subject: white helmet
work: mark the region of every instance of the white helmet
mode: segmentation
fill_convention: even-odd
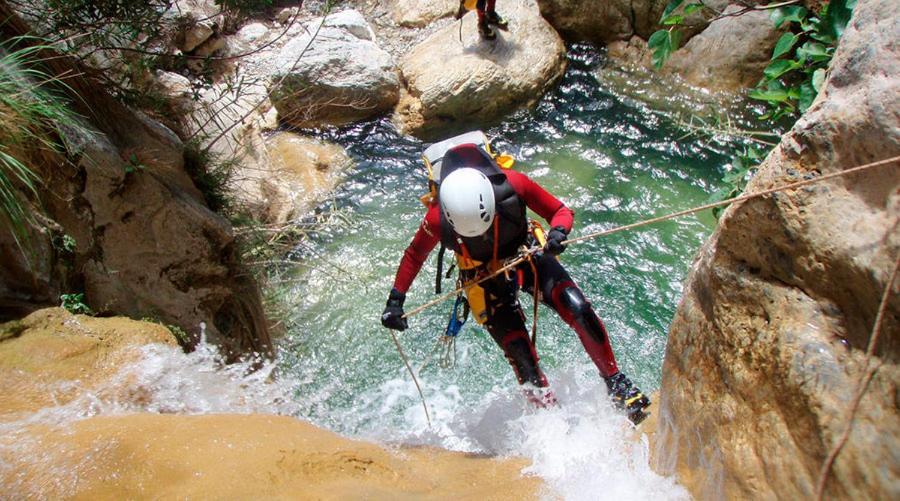
[[[492,224],[495,214],[495,200],[492,184],[484,174],[476,169],[465,167],[453,171],[441,182],[439,198],[442,211],[451,226],[460,236],[473,237],[483,234]]]

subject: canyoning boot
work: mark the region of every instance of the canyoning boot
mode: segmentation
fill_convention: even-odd
[[[496,39],[496,33],[494,29],[487,23],[486,18],[479,20],[478,25],[478,32],[482,39],[487,40],[492,40]]]
[[[630,421],[636,425],[643,421],[650,413],[643,410],[651,404],[649,399],[621,372],[617,373],[609,377],[604,378],[609,392],[610,397],[616,407],[625,411]]]
[[[508,29],[508,22],[504,19],[498,14],[494,11],[490,11],[485,13],[486,22],[489,25],[495,26],[499,29],[505,31]]]

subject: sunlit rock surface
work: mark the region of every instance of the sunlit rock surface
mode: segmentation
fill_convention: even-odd
[[[271,62],[273,81],[272,100],[281,121],[299,127],[309,127],[327,124],[340,125],[380,114],[391,109],[399,98],[400,84],[393,58],[377,45],[372,29],[360,13],[354,10],[345,10],[305,24],[304,31],[296,35],[280,48]]]
[[[660,466],[664,472],[678,470],[683,480],[693,474],[692,491],[700,498],[801,499],[812,497],[822,464],[847,423],[847,412],[864,365],[865,353],[881,297],[900,249],[900,169],[896,163],[852,176],[743,203],[726,211],[717,230],[697,256],[670,332],[664,366],[659,428]],[[900,155],[900,61],[898,12],[891,0],[860,2],[837,50],[825,88],[808,112],[781,141],[746,190],[751,192]],[[900,297],[895,285],[872,363],[879,367],[864,396],[851,433],[827,483],[826,499],[895,499],[900,497],[900,417],[897,410]]]
[[[320,201],[335,188],[352,162],[344,149],[337,145],[287,132],[280,132],[267,139],[266,146],[272,169],[270,174],[259,179],[267,204],[266,220],[278,223],[283,223],[301,216],[313,208],[314,203]]]
[[[0,497],[13,499],[38,498],[117,499],[128,498],[299,498],[327,499],[411,497],[420,498],[535,499],[542,483],[535,477],[523,477],[524,460],[502,460],[424,448],[397,449],[346,439],[288,416],[272,414],[290,410],[289,393],[271,381],[271,365],[251,373],[248,364],[224,367],[213,356],[189,358],[178,350],[168,329],[156,324],[120,318],[95,318],[70,314],[61,309],[40,310],[22,321],[0,325],[0,461]]]
[[[395,112],[395,120],[405,132],[421,136],[436,134],[445,135],[451,131],[487,124],[498,119],[517,107],[535,103],[561,77],[566,65],[564,44],[554,30],[540,15],[534,0],[518,2],[498,2],[497,9],[509,22],[509,31],[498,31],[497,40],[481,40],[478,34],[476,15],[472,11],[464,17],[461,25],[454,23],[445,27],[414,48],[399,64],[406,90]]]
[[[399,25],[405,27],[422,27],[439,18],[455,14],[460,3],[456,0],[393,0],[392,11],[392,15],[395,22]]]

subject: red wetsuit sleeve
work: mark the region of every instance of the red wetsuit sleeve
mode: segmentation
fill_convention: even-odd
[[[562,226],[567,233],[571,231],[574,219],[574,213],[559,200],[523,173],[511,170],[503,170],[516,192],[525,202],[527,206],[549,223],[551,227]]]
[[[430,253],[440,240],[440,214],[437,204],[433,204],[429,208],[421,224],[405,252],[399,264],[393,287],[400,292],[406,293]]]

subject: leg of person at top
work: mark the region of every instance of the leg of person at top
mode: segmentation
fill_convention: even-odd
[[[542,254],[536,257],[536,264],[543,301],[557,312],[569,326],[575,330],[586,351],[598,369],[606,384],[610,395],[615,405],[625,410],[630,420],[636,424],[640,423],[648,415],[642,410],[651,404],[649,399],[618,369],[605,327],[580,289],[553,255]],[[533,283],[530,266],[525,265],[526,273],[522,283],[527,284]]]
[[[501,278],[497,280],[492,280],[485,284],[486,295],[488,306],[488,319],[486,327],[495,341],[503,350],[506,357],[513,369],[520,385],[529,383],[536,388],[524,390],[526,398],[533,404],[539,407],[548,407],[556,404],[556,398],[550,390],[536,390],[550,386],[539,365],[539,359],[525,327],[524,316],[516,297],[516,283]]]
[[[496,32],[489,23],[486,9],[487,7],[487,0],[478,0],[476,7],[476,11],[478,19],[478,32],[482,39],[488,40],[492,40],[496,38]]]
[[[479,3],[483,5],[483,9],[485,13],[486,20],[489,25],[496,26],[498,29],[505,30],[509,27],[507,21],[498,14],[495,9],[496,0],[482,0]]]

